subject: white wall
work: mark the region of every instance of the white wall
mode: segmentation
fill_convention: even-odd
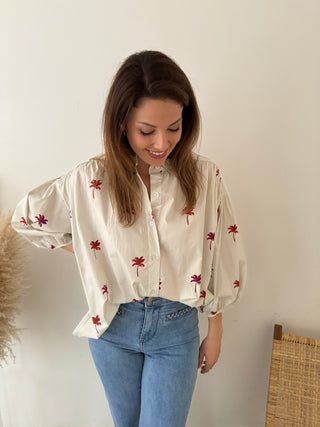
[[[259,427],[264,425],[273,330],[274,323],[282,323],[286,332],[320,338],[319,235],[319,132],[320,90],[319,30],[320,4],[318,0],[223,0],[215,1],[161,0],[76,1],[4,0],[0,3],[1,83],[0,110],[1,149],[0,166],[0,210],[12,209],[27,191],[45,181],[58,176],[102,150],[100,126],[103,107],[110,81],[122,60],[131,53],[144,49],[159,49],[175,58],[192,81],[202,111],[203,125],[201,152],[216,160],[222,170],[236,209],[248,257],[249,267],[247,290],[240,304],[224,314],[224,342],[220,360],[211,373],[199,375],[187,427]],[[75,338],[71,332],[87,309],[73,254],[61,250],[54,253],[29,246],[31,261],[26,273],[26,282],[32,286],[24,303],[18,326],[23,327],[22,342],[15,346],[16,362],[0,370],[0,407],[3,427],[94,427],[113,426],[101,384],[92,362],[86,339]],[[201,335],[205,336],[207,320],[200,315]]]

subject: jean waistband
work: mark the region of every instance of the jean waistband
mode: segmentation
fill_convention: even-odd
[[[140,306],[160,306],[181,303],[178,301],[173,301],[165,298],[159,297],[146,297],[142,299],[134,302],[126,303]]]

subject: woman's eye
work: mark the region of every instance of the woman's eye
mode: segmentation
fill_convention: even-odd
[[[154,131],[148,132],[144,132],[141,130],[140,129],[140,133],[145,136],[146,136],[150,135],[154,133]]]
[[[179,127],[175,129],[169,129],[170,132],[178,132],[180,129],[180,127]]]

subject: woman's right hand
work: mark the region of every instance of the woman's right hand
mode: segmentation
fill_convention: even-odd
[[[74,255],[74,252],[73,245],[71,244],[63,247],[61,247],[61,248],[73,253]]]

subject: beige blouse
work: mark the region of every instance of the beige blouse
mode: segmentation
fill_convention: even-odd
[[[12,220],[13,228],[37,247],[54,250],[72,243],[89,310],[72,333],[73,335],[97,338],[107,329],[121,304],[140,300],[147,296],[167,298],[196,308],[211,318],[237,302],[244,288],[246,272],[246,265],[238,227],[229,197],[218,168],[212,161],[201,155],[197,155],[200,169],[204,177],[203,189],[194,209],[186,214],[181,214],[185,199],[177,179],[171,170],[169,158],[162,167],[150,166],[150,200],[145,185],[141,182],[143,195],[142,212],[133,226],[127,228],[119,224],[113,212],[108,193],[108,180],[102,159],[94,158],[80,164],[62,176],[48,181],[33,189],[20,200],[15,209]]]

